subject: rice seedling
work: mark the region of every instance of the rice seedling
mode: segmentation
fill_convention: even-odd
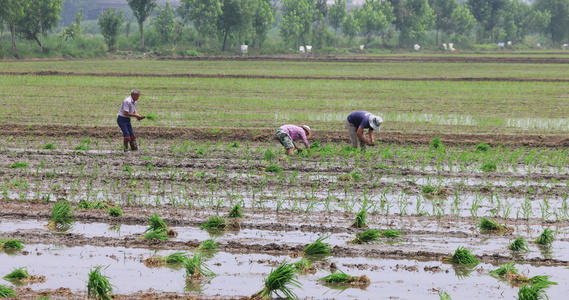
[[[202,252],[198,251],[190,258],[184,260],[184,267],[186,270],[186,279],[200,279],[204,277],[204,276],[209,277],[217,275],[211,271],[208,266],[204,262]]]
[[[109,281],[109,277],[101,274],[102,266],[98,266],[91,270],[88,274],[88,281],[87,288],[88,298],[94,297],[101,300],[108,300],[112,299],[113,285]]]
[[[549,280],[550,276],[546,275],[538,275],[532,277],[528,279],[529,284],[534,285],[538,284],[541,285],[547,286],[552,285],[558,285],[558,283],[557,282],[553,282]]]
[[[15,163],[14,163],[9,167],[14,168],[28,168],[29,166],[29,164],[25,162],[17,162]]]
[[[440,300],[452,300],[452,299],[449,294],[445,291],[439,292],[439,295]]]
[[[59,201],[54,204],[52,209],[51,218],[48,224],[48,228],[54,230],[58,227],[62,226],[71,225],[73,222],[71,210],[71,205],[68,203],[63,201]]]
[[[19,268],[15,269],[10,273],[4,276],[3,279],[10,280],[20,280],[29,278],[30,276],[26,268]]]
[[[164,257],[164,260],[165,262],[170,264],[181,263],[188,259],[188,254],[184,252],[178,251],[173,253],[172,253]]]
[[[124,172],[133,172],[133,171],[132,167],[128,165],[123,165],[125,166],[122,166],[121,170]]]
[[[516,239],[508,246],[509,251],[510,250],[517,251],[530,251],[528,247],[528,245],[524,237],[520,237]]]
[[[0,249],[15,249],[20,250],[24,248],[24,245],[21,240],[17,239],[0,239]]]
[[[169,238],[165,231],[162,229],[157,229],[153,231],[151,231],[149,232],[144,235],[143,239],[149,240],[152,239],[165,240],[169,240]]]
[[[333,273],[325,277],[318,279],[327,283],[338,283],[354,285],[369,285],[371,281],[370,280],[366,275],[356,276],[351,276],[341,271],[338,273]]]
[[[480,221],[477,226],[480,229],[486,231],[500,231],[498,232],[507,231],[508,227],[502,224],[500,224],[492,220],[487,219],[482,217],[481,219],[480,217]]]
[[[548,228],[545,228],[543,232],[540,235],[535,241],[536,244],[543,245],[551,245],[552,242],[554,238],[554,234],[552,230]]]
[[[495,163],[488,162],[483,165],[482,166],[480,169],[485,172],[492,172],[497,170],[497,167]]]
[[[241,147],[239,142],[234,142],[229,144],[226,146],[229,148],[239,148]]]
[[[323,236],[318,238],[317,240],[310,244],[305,247],[304,251],[305,255],[309,256],[316,255],[331,255],[331,248],[330,244],[326,243],[323,243],[323,241],[331,236],[332,235],[327,235],[329,236]]]
[[[490,148],[490,146],[488,144],[484,143],[480,143],[476,145],[476,151],[483,152],[487,152]]]
[[[278,173],[282,172],[282,170],[279,166],[275,165],[269,165],[269,166],[265,168],[266,173],[267,172]]]
[[[232,208],[228,214],[228,217],[233,218],[241,218],[245,216],[242,212],[242,209],[240,204],[235,204]]]
[[[17,295],[13,289],[5,285],[0,285],[0,298],[16,297]]]
[[[390,238],[397,238],[401,237],[401,232],[396,230],[390,229],[388,229],[384,231],[380,234],[381,237]]]
[[[208,239],[200,243],[198,249],[203,250],[213,250],[218,248],[219,246],[217,242],[215,240],[211,239]]]
[[[297,295],[292,291],[292,287],[301,287],[301,283],[294,278],[296,268],[294,264],[290,264],[285,261],[283,261],[277,268],[272,270],[268,277],[264,281],[264,285],[262,289],[256,295],[266,299],[272,298],[273,294],[279,297],[284,297],[288,299],[298,299]]]
[[[276,156],[272,150],[271,148],[267,148],[265,152],[264,151],[264,156],[263,156],[265,161],[270,161],[274,160]]]
[[[548,286],[538,284],[534,284],[536,285],[525,285],[521,287],[520,288],[518,292],[518,300],[542,300],[549,299],[544,289]]]
[[[501,277],[502,277],[508,274],[518,274],[518,271],[516,267],[514,262],[510,262],[510,263],[503,264],[498,267],[498,269],[494,270],[489,272],[490,275],[495,275]]]
[[[201,230],[202,229],[226,229],[231,228],[236,229],[240,228],[240,223],[236,220],[231,222],[227,222],[223,217],[215,215],[216,216],[210,216],[210,217],[207,221],[200,225]]]
[[[459,246],[455,251],[455,252],[452,257],[448,257],[444,258],[444,260],[461,265],[468,265],[466,266],[476,265],[479,263],[477,259],[474,255],[472,255],[470,250],[468,250],[463,247]]]
[[[378,242],[380,241],[380,230],[373,229],[369,229],[357,235],[355,239],[354,239],[349,243],[358,244],[368,244]]]
[[[430,194],[434,192],[436,189],[435,187],[428,185],[422,187],[422,193],[426,194]]]
[[[89,149],[89,147],[88,146],[84,144],[81,144],[77,146],[73,149],[75,150],[88,151]]]
[[[367,210],[368,210],[365,206],[365,200],[361,210],[357,213],[353,224],[350,226],[357,228],[363,228],[367,227]]]
[[[157,116],[156,116],[153,114],[147,114],[142,116],[146,117],[145,118],[151,121],[157,121]]]
[[[349,173],[349,174],[352,179],[352,180],[357,181],[361,180],[363,176],[362,172],[358,170],[354,170]]]
[[[439,137],[434,137],[431,141],[429,145],[430,148],[435,149],[443,148],[444,146],[443,142],[441,141],[440,141]]]
[[[169,228],[164,221],[160,218],[156,212],[155,213],[154,215],[149,217],[148,222],[149,227],[144,231],[146,232],[161,231],[168,235],[168,236],[173,237],[177,236],[177,232],[173,230],[169,229]]]
[[[122,217],[123,215],[120,207],[118,206],[116,207],[110,207],[109,210],[109,216],[114,217]]]
[[[43,149],[48,150],[52,150],[56,149],[56,148],[55,144],[51,143],[49,143],[45,145],[44,144]]]
[[[312,265],[311,261],[305,258],[301,258],[300,260],[293,264],[298,272],[301,273],[305,274],[308,273],[316,273],[316,268]]]

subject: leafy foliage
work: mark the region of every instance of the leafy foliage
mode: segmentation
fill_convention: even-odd
[[[144,232],[161,231],[165,232],[169,229],[165,222],[160,218],[156,212],[155,213],[154,215],[149,217],[148,222],[149,227]]]
[[[211,229],[209,228],[220,229],[224,228],[228,225],[226,221],[223,217],[215,215],[214,216],[210,216],[210,218],[204,223],[200,225],[201,230],[202,229]]]
[[[481,143],[476,145],[476,150],[482,152],[487,152],[490,148],[491,147],[487,144],[485,143]]]
[[[163,229],[156,229],[145,234],[144,239],[148,239],[146,240],[153,239],[164,240],[164,241],[169,239],[168,235],[166,233]]]
[[[119,34],[123,23],[125,19],[120,10],[117,12],[113,9],[107,7],[107,12],[99,15],[97,24],[101,27],[101,33],[103,36],[105,43],[108,47],[109,51],[115,50]]]
[[[164,257],[164,261],[167,263],[175,264],[176,263],[181,263],[188,259],[188,254],[184,252],[180,251],[179,251],[172,253]]]

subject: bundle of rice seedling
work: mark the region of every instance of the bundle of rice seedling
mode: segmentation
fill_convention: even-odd
[[[294,263],[294,265],[296,269],[299,273],[305,273],[303,274],[309,273],[313,274],[317,272],[316,268],[312,265],[311,261],[305,258],[301,258],[298,262]]]
[[[19,268],[15,269],[10,273],[4,276],[3,279],[10,280],[21,280],[29,278],[30,276],[26,268]]]
[[[356,244],[368,244],[381,241],[380,240],[380,233],[379,235],[380,230],[373,229],[369,229],[357,235],[355,239],[351,241],[351,243]]]
[[[276,165],[271,165],[265,168],[265,172],[279,173],[282,172],[282,169]]]
[[[440,137],[434,137],[430,143],[430,148],[439,149],[439,148],[443,148],[444,146],[443,142],[438,138]]]
[[[380,234],[381,237],[390,238],[398,238],[401,236],[401,232],[396,230],[390,229],[388,229],[384,231]]]
[[[484,218],[480,218],[480,222],[478,223],[477,227],[485,231],[507,231],[508,227],[502,224],[499,224],[495,221]]]
[[[331,247],[328,243],[323,243],[322,241],[330,237],[332,235],[327,235],[329,236],[324,236],[320,237],[314,242],[306,246],[304,250],[305,255],[309,256],[314,255],[331,255]]]
[[[539,275],[529,278],[528,282],[532,285],[541,285],[545,286],[554,285],[558,285],[558,283],[557,282],[553,282],[549,280],[550,276],[546,275]]]
[[[524,237],[520,237],[516,239],[508,246],[509,251],[510,250],[517,251],[530,251],[528,247],[528,245]]]
[[[216,241],[212,239],[208,239],[202,242],[201,242],[198,248],[198,249],[203,250],[212,250],[218,248],[219,246],[217,242],[214,242]]]
[[[235,204],[232,208],[228,214],[228,217],[233,218],[240,218],[246,216],[242,213],[242,209],[240,205],[241,204]]]
[[[188,259],[188,254],[184,252],[180,251],[179,251],[172,253],[164,257],[163,257],[165,262],[168,264],[172,264],[181,263]]]
[[[16,297],[17,295],[14,290],[9,287],[5,285],[0,285],[0,298]]]
[[[109,210],[109,216],[114,217],[121,217],[123,215],[122,212],[121,208],[118,206],[116,207],[110,207]]]
[[[479,263],[476,257],[470,253],[471,251],[466,249],[463,247],[459,246],[455,251],[455,252],[452,257],[448,258],[448,257],[444,259],[446,260],[453,263],[470,266],[471,265],[476,265]]]
[[[49,143],[45,145],[44,144],[43,149],[49,150],[53,150],[57,148],[56,147],[53,143]]]
[[[487,152],[490,148],[491,147],[487,144],[485,143],[481,143],[476,145],[476,150],[482,152]]]
[[[17,239],[0,239],[0,249],[17,249],[19,250],[24,248],[24,246],[21,240]]]
[[[217,275],[212,272],[204,262],[203,259],[203,255],[198,251],[194,253],[193,257],[184,260],[184,266],[186,270],[186,279],[200,279],[204,276],[209,277]]]
[[[48,224],[48,228],[55,230],[58,226],[62,226],[71,225],[73,222],[71,210],[71,206],[69,203],[62,201],[57,201],[53,207],[50,221]]]
[[[485,172],[489,172],[496,171],[497,169],[497,167],[495,163],[488,162],[483,165],[482,166],[480,169]]]
[[[17,162],[13,164],[9,167],[14,168],[28,168],[28,163],[24,162]]]
[[[549,299],[544,289],[548,286],[537,284],[535,285],[525,285],[521,287],[520,288],[518,292],[518,300],[540,300]]]
[[[370,283],[370,279],[365,275],[357,276],[353,276],[343,273],[345,272],[340,271],[340,273],[333,273],[325,277],[318,279],[325,282],[330,283],[343,283],[353,285],[369,285]]]
[[[143,239],[149,240],[152,239],[165,240],[163,241],[169,240],[169,238],[165,231],[162,229],[157,229],[153,231],[151,231],[149,232],[144,235]]]
[[[229,222],[226,221],[223,217],[215,215],[216,216],[210,216],[210,218],[204,223],[200,225],[201,230],[202,229],[239,229],[240,225],[238,221],[236,220]]]
[[[510,263],[503,264],[498,267],[498,269],[494,270],[489,272],[490,275],[495,275],[501,277],[505,276],[507,274],[518,274],[518,271],[516,267],[514,262],[510,262]]]
[[[366,225],[367,219],[367,210],[364,206],[356,215],[356,217],[353,224],[350,226],[357,228],[362,228],[367,227],[367,223]]]
[[[452,299],[449,294],[445,291],[441,291],[443,292],[439,292],[439,296],[440,300],[452,300]]]
[[[164,221],[160,218],[156,212],[155,213],[154,215],[149,217],[148,222],[149,227],[144,231],[146,232],[161,231],[165,233],[167,236],[171,237],[175,237],[179,234],[177,232],[169,228]]]
[[[155,121],[157,120],[157,116],[153,114],[147,114],[142,116],[146,117],[145,118],[151,121]]]
[[[268,277],[264,281],[264,285],[261,291],[254,295],[267,299],[271,299],[273,294],[279,297],[283,296],[288,299],[298,299],[297,295],[292,291],[292,287],[301,287],[300,282],[294,278],[295,274],[295,264],[290,264],[285,261],[283,261],[277,268],[272,270]]]
[[[101,270],[102,266],[97,266],[95,269],[90,271],[88,275],[88,286],[87,284],[88,299],[92,296],[101,300],[108,300],[112,299],[113,285],[109,281],[109,277],[101,274]]]
[[[544,230],[536,240],[535,243],[541,245],[550,245],[552,242],[554,238],[554,235],[552,230],[548,228],[545,228]]]
[[[77,209],[92,209],[93,207],[93,206],[90,202],[83,200],[77,205]]]

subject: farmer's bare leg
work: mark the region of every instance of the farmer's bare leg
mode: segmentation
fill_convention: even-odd
[[[286,155],[293,155],[294,151],[294,148],[288,148],[290,149],[286,149],[285,152]]]

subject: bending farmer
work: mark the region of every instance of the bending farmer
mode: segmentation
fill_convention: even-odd
[[[295,145],[294,142],[295,141],[301,140],[305,146],[308,152],[310,150],[310,146],[308,142],[308,139],[312,138],[312,135],[310,127],[305,125],[298,126],[289,124],[281,126],[276,132],[276,137],[279,141],[285,148],[285,155],[292,155],[295,148],[300,154],[303,151]]]
[[[361,149],[364,150],[366,145],[373,146],[375,141],[374,142],[373,130],[379,130],[383,120],[381,117],[373,115],[369,112],[365,111],[357,111],[348,115],[346,121],[345,126],[349,133],[350,138],[352,147],[357,148],[358,140],[360,145]],[[368,131],[369,139],[365,137],[363,132],[367,127]]]
[[[136,102],[139,98],[141,93],[139,90],[135,89],[131,91],[131,96],[123,100],[118,114],[117,123],[123,133],[123,137],[124,151],[128,151],[129,142],[130,144],[131,150],[135,151],[138,150],[136,139],[131,123],[131,117],[135,117],[138,121],[146,118],[137,113],[137,109]]]

